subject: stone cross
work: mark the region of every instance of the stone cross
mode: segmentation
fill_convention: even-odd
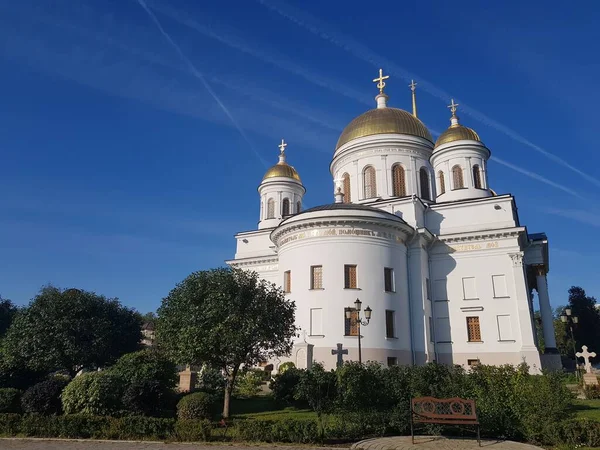
[[[576,357],[580,357],[584,358],[585,364],[585,368],[587,373],[592,373],[592,366],[590,362],[590,358],[596,357],[596,353],[594,352],[588,352],[588,348],[585,344],[582,347],[583,352],[578,352],[576,353]]]
[[[342,366],[343,366],[343,355],[347,355],[348,353],[348,349],[343,349],[343,344],[339,343],[337,343],[337,349],[332,349],[331,352],[332,355],[337,355],[337,360],[336,365],[338,368]]]

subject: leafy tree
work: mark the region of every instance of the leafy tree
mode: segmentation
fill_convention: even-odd
[[[335,371],[326,371],[321,363],[314,363],[311,369],[301,372],[300,381],[296,389],[296,398],[307,402],[310,407],[317,413],[319,424],[319,428],[320,437],[323,438],[324,433],[323,418],[323,414],[333,409],[337,396],[337,379]]]
[[[30,369],[50,372],[56,370],[67,370],[72,377],[84,367],[99,367],[110,364],[123,354],[137,349],[141,338],[140,323],[133,311],[124,307],[115,299],[109,299],[91,292],[74,289],[62,290],[56,287],[50,286],[43,288],[27,308],[20,311],[16,316],[4,339],[2,348],[7,366],[24,365]]]
[[[22,408],[25,413],[35,413],[48,415],[53,414],[62,414],[61,394],[65,387],[69,384],[69,380],[65,377],[56,376],[48,379],[34,385],[25,391],[21,399],[21,404]]]
[[[259,393],[261,385],[263,384],[265,372],[259,369],[251,369],[249,370],[245,370],[240,374],[238,375],[238,379],[236,383],[234,392],[236,397],[247,398],[253,397]]]
[[[2,338],[5,334],[9,328],[12,321],[17,312],[17,307],[8,299],[3,299],[0,295],[0,338]]]
[[[269,385],[274,399],[279,405],[290,406],[296,404],[296,393],[298,385],[300,381],[303,370],[295,368],[295,366],[289,366],[283,371],[281,371],[281,365],[278,373],[274,378]]]
[[[578,317],[578,323],[573,326],[573,333],[575,340],[575,346],[578,352],[583,345],[587,345],[592,351],[600,351],[600,313],[596,307],[596,299],[587,295],[583,288],[574,286],[569,289],[569,301],[568,305],[572,311],[572,315]],[[573,349],[569,326],[561,325],[557,333],[558,340],[557,345],[562,346],[564,353],[574,359]]]
[[[203,363],[222,369],[227,379],[223,407],[223,417],[228,418],[230,399],[239,370],[242,365],[251,367],[271,357],[287,355],[291,350],[296,328],[294,324],[294,302],[287,300],[281,290],[273,284],[259,279],[257,273],[233,269],[221,268],[193,273],[175,287],[163,301],[158,311],[157,339],[177,363],[199,365]]]

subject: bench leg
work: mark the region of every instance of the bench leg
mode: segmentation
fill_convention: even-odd
[[[477,425],[477,438],[479,447],[481,447],[480,430],[480,425]]]
[[[411,415],[411,419],[410,423],[411,431],[411,439],[413,446],[414,444],[414,427],[412,413]]]

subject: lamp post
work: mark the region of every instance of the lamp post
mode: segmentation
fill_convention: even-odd
[[[568,324],[571,338],[573,346],[573,349],[576,367],[576,378],[579,374],[577,366],[576,345],[574,337],[573,329],[573,325],[576,325],[578,322],[578,317],[572,315],[572,309],[568,307],[564,309],[564,310],[560,317],[562,322]]]
[[[364,313],[366,321],[362,321],[360,317],[360,313],[362,305],[362,302],[357,298],[354,304],[354,308],[346,308],[346,319],[350,320],[351,325],[352,323],[352,313],[356,312],[355,324],[357,325],[358,337],[358,345],[359,363],[362,364],[361,336],[361,326],[367,326],[370,322],[372,311],[370,307],[365,308]]]

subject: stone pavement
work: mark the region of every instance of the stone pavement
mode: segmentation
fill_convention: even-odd
[[[411,442],[411,436],[403,436],[401,437],[395,437],[377,438],[360,441],[352,445],[351,450],[432,450],[430,449],[441,450],[480,449],[476,439],[459,439],[429,436],[416,436],[414,446]],[[540,447],[508,441],[502,441],[481,439],[481,449],[496,450],[540,450]]]

